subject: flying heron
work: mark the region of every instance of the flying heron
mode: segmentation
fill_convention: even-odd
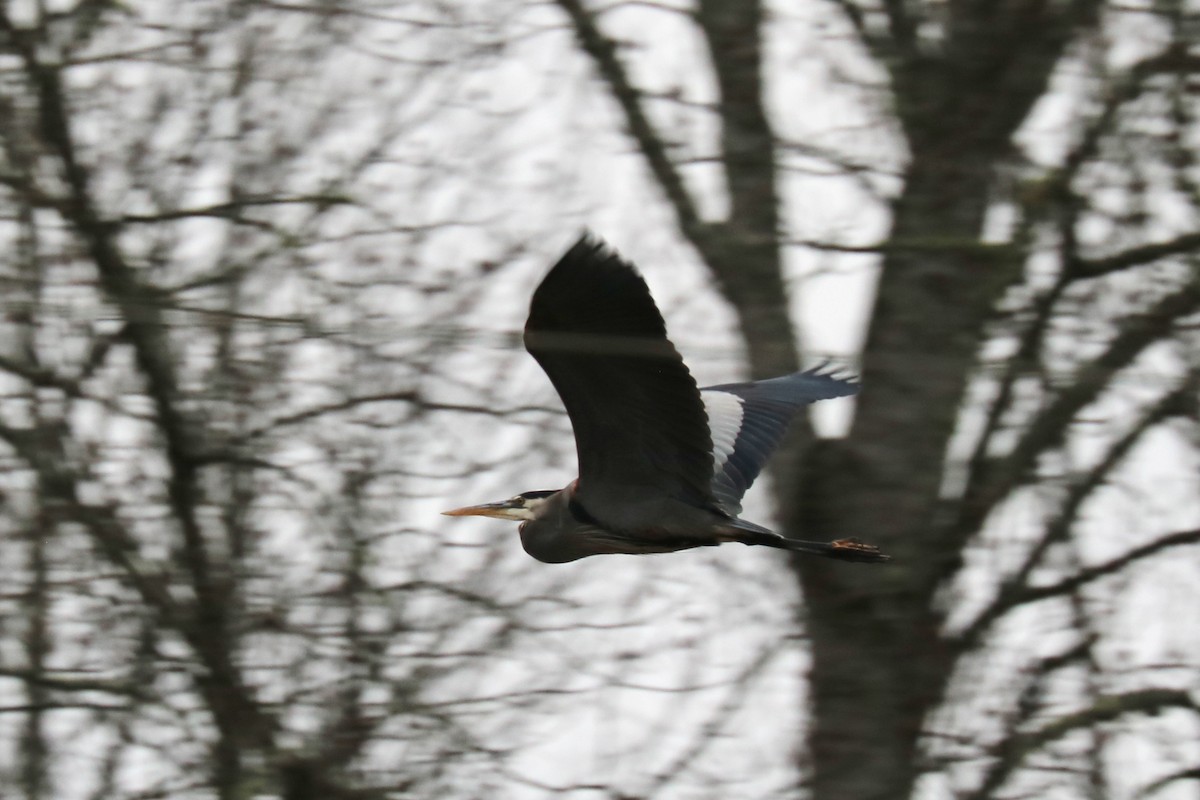
[[[642,554],[668,552],[729,542],[766,546],[849,561],[878,562],[889,560],[873,546],[851,539],[823,542],[790,539],[739,517],[742,497],[782,438],[795,412],[814,401],[855,394],[858,386],[818,368],[768,380],[699,388],[666,333],[664,320],[639,272],[601,241],[586,234],[553,266],[534,293],[524,335],[526,348],[548,375],[565,405],[575,434],[580,476],[563,489],[525,492],[507,500],[443,512],[451,516],[479,515],[518,521],[522,546],[534,558],[547,563],[563,563],[602,553]]]

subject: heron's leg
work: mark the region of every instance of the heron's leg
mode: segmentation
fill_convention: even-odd
[[[770,532],[747,531],[742,533],[736,539],[746,545],[761,545],[842,560],[867,563],[889,561],[890,557],[880,552],[878,548],[854,538],[841,539],[830,542],[821,542],[792,539]]]

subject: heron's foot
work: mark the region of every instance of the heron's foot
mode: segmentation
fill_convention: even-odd
[[[873,563],[889,561],[891,557],[880,552],[876,546],[865,543],[855,538],[846,538],[833,541],[829,543],[831,549],[828,556],[850,561]]]

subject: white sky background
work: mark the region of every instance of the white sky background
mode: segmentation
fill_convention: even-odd
[[[269,145],[239,136],[239,118],[266,119],[282,141],[324,119],[328,134],[307,142],[289,187],[312,192],[382,132],[387,147],[347,188],[366,207],[330,212],[320,231],[346,238],[303,248],[283,260],[288,279],[264,270],[263,312],[301,316],[339,343],[312,340],[296,350],[289,387],[272,411],[296,410],[376,387],[420,388],[432,401],[533,409],[502,418],[436,413],[373,452],[370,438],[360,444],[365,462],[426,473],[396,484],[412,494],[380,503],[392,515],[378,526],[400,532],[383,543],[375,578],[381,586],[419,573],[510,601],[542,596],[578,605],[547,604],[541,623],[563,629],[526,636],[521,652],[451,675],[439,690],[452,697],[532,685],[576,690],[539,706],[519,728],[482,716],[474,725],[481,743],[522,748],[492,796],[523,798],[555,795],[545,786],[609,785],[635,796],[653,793],[660,775],[673,784],[655,797],[775,797],[795,780],[795,751],[802,733],[804,641],[793,633],[796,593],[779,553],[731,546],[659,557],[607,557],[548,567],[526,559],[512,524],[442,519],[441,509],[566,484],[576,470],[569,425],[559,406],[549,382],[518,344],[529,296],[549,265],[587,225],[640,265],[682,353],[702,386],[745,376],[733,318],[675,228],[609,98],[552,3],[447,3],[455,24],[440,28],[385,21],[354,26],[326,67],[312,72],[294,58],[305,47],[303,25],[293,31],[286,15],[269,15],[228,48],[255,44],[283,51],[267,67],[300,75],[285,98],[253,94],[211,108],[213,130],[228,138],[203,153],[207,164],[180,205],[221,202],[231,180],[271,182],[244,162]],[[887,234],[886,200],[897,192],[903,146],[879,109],[881,79],[827,5],[779,3],[772,9],[766,54],[771,119],[786,140],[877,167],[865,187],[839,176],[818,158],[789,155],[782,187],[788,233],[796,240],[868,246]],[[795,247],[787,250],[788,282],[803,350],[813,360],[829,354],[853,366],[873,291],[875,259]],[[605,32],[637,45],[623,52],[638,85],[700,103],[715,99],[702,43],[683,16],[637,4],[603,16]],[[1146,494],[1143,504],[1116,490],[1096,505],[1096,559],[1125,550],[1130,510],[1153,508],[1165,530],[1197,525],[1195,466],[1177,440],[1165,433],[1140,451],[1130,483]],[[1200,662],[1195,643],[1168,622],[1146,623],[1149,609],[1200,618],[1200,599],[1186,581],[1168,576],[1121,597],[1119,629],[1143,629],[1140,652],[1113,657]],[[308,546],[324,512],[301,495],[273,518],[277,533],[264,547],[294,587],[321,580],[321,550]],[[144,112],[138,89],[175,84],[186,108],[203,107],[207,99],[184,76],[125,69],[127,105],[119,115],[94,114],[78,135],[99,144]],[[689,158],[712,154],[718,132],[706,113],[655,102],[651,116]],[[171,256],[184,275],[204,273],[238,234],[219,222],[196,221]],[[1072,102],[1044,102],[1024,139],[1035,163],[1053,163]],[[301,437],[284,453],[315,485],[333,493],[318,437]],[[714,168],[701,162],[684,170],[706,213],[717,217],[724,203]],[[978,598],[1005,549],[983,541],[961,588]],[[1021,645],[1057,622],[1042,608],[1013,621],[1001,638]],[[994,522],[995,541],[1017,543],[1035,511],[1014,504]],[[363,364],[339,344],[351,341],[393,355],[394,374]],[[824,432],[845,430],[853,403],[828,401],[815,414]],[[380,17],[441,21],[429,5],[380,3]],[[129,3],[140,21],[177,22],[182,6]],[[195,118],[164,126],[165,148],[186,149]],[[769,525],[765,493],[756,486],[744,516]],[[1174,218],[1171,204],[1160,216],[1163,235],[1196,220]],[[123,198],[118,168],[98,177]],[[463,68],[429,69],[422,61],[463,62]],[[950,796],[935,780],[927,788],[930,799]],[[1131,38],[1154,35],[1143,26],[1120,31]],[[455,223],[421,236],[411,231],[449,221]],[[112,77],[102,67],[80,84]],[[1078,90],[1066,69],[1060,91]],[[729,683],[747,673],[744,696]],[[688,753],[700,736],[705,750]]]

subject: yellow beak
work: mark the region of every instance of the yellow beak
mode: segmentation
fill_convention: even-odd
[[[512,507],[508,501],[469,506],[442,512],[443,515],[452,516],[483,516],[511,520],[521,520],[525,518],[520,515],[520,510]]]

